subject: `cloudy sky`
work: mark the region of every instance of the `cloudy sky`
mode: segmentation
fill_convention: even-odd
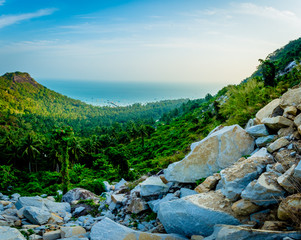
[[[71,0],[0,0],[0,74],[17,70],[28,72],[36,79],[50,79],[99,81],[162,82],[230,84],[237,83],[250,75],[256,68],[259,58],[264,58],[276,49],[301,36],[301,0],[260,0],[248,1],[202,0]]]

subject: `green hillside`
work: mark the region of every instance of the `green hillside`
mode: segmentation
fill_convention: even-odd
[[[239,124],[244,127],[249,118],[253,118],[256,112],[274,98],[278,97],[289,88],[300,83],[301,75],[300,64],[284,74],[285,67],[294,60],[297,62],[301,55],[297,50],[301,42],[301,38],[269,55],[258,67],[258,71],[247,80],[238,85],[227,86],[222,89],[214,96],[208,94],[205,98],[191,101],[166,101],[143,106],[138,104],[124,108],[97,108],[66,97],[52,91],[38,84],[25,73],[15,73],[5,74],[1,79],[1,121],[0,166],[3,173],[0,177],[0,191],[6,192],[9,185],[14,191],[26,194],[38,194],[43,193],[54,194],[56,190],[68,187],[81,186],[96,192],[101,192],[102,180],[116,181],[123,177],[132,181],[147,173],[154,173],[166,167],[172,162],[180,160],[188,153],[190,144],[205,137],[212,129],[221,124],[226,125]],[[152,121],[160,117],[159,121]],[[70,185],[66,184],[70,180]]]

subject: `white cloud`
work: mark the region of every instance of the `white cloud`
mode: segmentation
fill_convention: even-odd
[[[2,4],[3,6],[6,0],[0,0],[0,7]]]
[[[2,28],[19,22],[25,20],[27,20],[52,14],[57,9],[43,9],[36,12],[23,14],[15,15],[4,15],[0,16],[0,28]]]
[[[245,14],[258,16],[273,19],[275,19],[287,21],[291,21],[300,20],[296,14],[294,12],[286,10],[280,10],[273,7],[267,6],[262,6],[256,5],[252,3],[242,3],[238,5],[238,11],[241,13]]]

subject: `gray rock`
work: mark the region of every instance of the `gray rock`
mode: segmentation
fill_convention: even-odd
[[[127,182],[127,181],[122,178],[115,186],[115,191],[119,190],[122,186],[123,188]]]
[[[278,176],[272,172],[264,172],[258,179],[253,181],[249,184],[248,185],[242,193],[241,196],[244,199],[249,200],[257,205],[262,206],[269,206],[269,205],[277,203],[279,198],[283,198],[285,193],[285,190],[278,184],[277,180]]]
[[[259,147],[263,147],[267,146],[268,143],[272,142],[277,139],[277,136],[275,135],[268,135],[270,136],[260,137],[255,140],[255,143],[258,148]]]
[[[254,149],[254,139],[243,129],[237,125],[227,126],[213,132],[199,142],[193,143],[191,146],[191,152],[181,161],[170,164],[164,171],[165,178],[169,181],[182,182],[194,182],[199,179],[207,177],[231,165],[238,160],[241,156],[251,154]]]
[[[274,130],[280,130],[278,129],[283,128],[290,127],[292,124],[293,126],[293,121],[290,120],[282,116],[278,116],[276,117],[268,118],[264,118],[262,121],[266,126]]]
[[[74,210],[73,215],[77,215],[83,211],[84,209],[85,211],[85,207],[78,207]]]
[[[220,172],[221,178],[219,183],[221,187],[221,192],[229,199],[233,201],[237,200],[242,192],[247,186],[251,182],[255,179],[257,179],[264,170],[267,164],[273,162],[269,157],[251,157],[247,159],[242,159],[237,162],[230,167],[225,169]]]
[[[213,226],[217,224],[226,223],[232,225],[239,225],[239,220],[234,217],[234,213],[231,209],[231,204],[219,191],[212,192],[210,192],[193,195],[177,200],[167,202],[160,204],[158,218],[163,225],[167,233],[176,233],[185,236],[199,235],[208,236],[213,233]]]
[[[40,208],[45,208],[44,199],[38,196],[34,197],[20,197],[16,203],[15,202],[15,206],[18,210],[22,208],[23,207],[30,206]]]
[[[46,199],[44,199],[44,202],[46,207],[49,211],[50,212],[54,213],[58,215],[63,218],[67,215],[66,214],[71,212],[71,207],[69,203],[65,202],[60,203],[58,202],[54,202],[50,200]]]
[[[167,240],[185,240],[186,238],[180,236],[175,234],[159,234],[144,232],[136,231],[121,225],[107,218],[104,218],[103,220],[97,223],[92,227],[90,235],[90,239],[93,240],[108,240],[141,239],[146,239]]]
[[[269,133],[265,125],[263,124],[258,124],[260,125],[256,125],[251,127],[246,130],[251,136],[255,137],[259,137],[268,136],[269,134]]]
[[[26,239],[17,229],[5,226],[0,226],[0,240],[26,240]]]
[[[284,137],[282,137],[278,139],[274,142],[269,145],[267,149],[268,151],[268,152],[272,153],[277,150],[288,145],[289,143],[289,141]]]
[[[158,213],[161,202],[162,203],[174,200],[175,200],[179,199],[172,194],[172,193],[168,193],[170,194],[167,194],[164,198],[151,201],[148,202],[148,204],[152,210],[153,212]]]
[[[300,160],[298,164],[294,170],[294,175],[293,175],[295,179],[296,179],[300,180],[301,178],[301,162]]]
[[[184,197],[196,194],[199,194],[195,191],[187,188],[181,188],[180,191],[180,196],[181,198]]]
[[[228,240],[232,239],[247,240],[281,240],[286,237],[291,237],[294,239],[301,239],[301,234],[298,232],[287,232],[275,231],[271,231],[256,229],[251,229],[247,227],[240,226],[220,225],[216,225],[214,228],[214,233],[210,236],[206,238],[203,239],[206,240]]]
[[[48,222],[48,221],[51,216],[51,214],[46,210],[42,208],[32,207],[33,206],[29,206],[25,207],[23,214],[31,223],[35,224],[42,225]]]
[[[64,202],[66,202],[71,203],[72,201],[79,200],[93,199],[97,199],[96,195],[88,190],[81,188],[76,188],[69,191],[65,194],[63,195],[62,200]]]
[[[161,195],[167,192],[169,188],[167,185],[162,182],[161,178],[156,176],[152,176],[152,177],[147,178],[144,182],[140,183],[141,189],[140,193],[142,197],[152,196],[157,195]]]
[[[103,182],[105,189],[105,191],[108,192],[110,191],[112,186],[106,181]]]

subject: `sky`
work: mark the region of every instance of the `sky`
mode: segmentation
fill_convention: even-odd
[[[238,83],[255,72],[259,57],[264,59],[268,54],[301,36],[301,0],[265,0],[243,1],[211,0],[88,0],[0,0],[0,74],[16,71],[29,72],[37,81],[43,79],[122,82],[144,82],[196,84],[220,84],[221,86]]]

